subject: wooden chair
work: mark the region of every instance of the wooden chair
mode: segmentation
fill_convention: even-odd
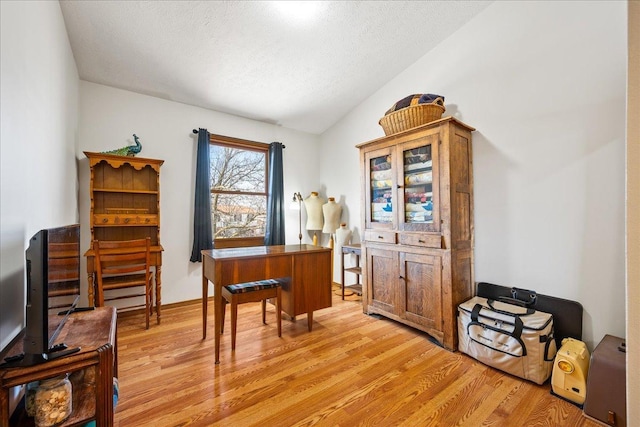
[[[276,314],[277,320],[278,336],[281,337],[281,285],[279,281],[271,279],[257,281],[224,286],[222,287],[221,296],[223,297],[222,314],[222,318],[220,334],[223,333],[224,326],[225,308],[228,301],[231,305],[231,338],[232,350],[235,350],[237,323],[237,308],[238,304],[262,301],[262,321],[266,325],[266,299],[275,298],[276,302]]]
[[[94,240],[93,245],[96,263],[96,306],[104,306],[106,301],[110,301],[122,299],[130,299],[144,297],[144,310],[147,330],[149,326],[149,319],[152,308],[152,284],[153,276],[150,269],[150,238],[142,239],[115,241],[102,241]],[[128,288],[130,292],[109,292],[115,294],[109,297],[105,296],[105,292],[119,290]],[[143,306],[138,304],[121,308],[140,308]],[[132,288],[143,288],[144,292],[138,291]]]

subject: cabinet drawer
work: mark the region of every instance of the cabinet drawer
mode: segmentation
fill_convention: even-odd
[[[94,217],[94,226],[103,226],[116,225],[120,226],[133,225],[158,225],[158,216],[153,214],[142,214],[138,215],[134,214],[96,214]]]
[[[360,256],[361,254],[361,249],[360,245],[356,246],[343,246],[342,249],[342,253],[347,254],[354,254]]]
[[[371,230],[365,230],[365,240],[371,242],[389,243],[394,244],[396,243],[396,232],[381,231]]]
[[[424,247],[435,248],[441,248],[441,236],[438,234],[432,234],[418,233],[414,234],[410,233],[402,233],[399,237],[400,244],[407,245]]]

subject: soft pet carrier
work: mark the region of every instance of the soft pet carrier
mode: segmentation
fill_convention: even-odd
[[[459,350],[485,364],[519,377],[540,384],[544,383],[550,376],[556,351],[556,343],[553,336],[553,318],[551,314],[520,306],[477,296],[459,305],[458,322]]]

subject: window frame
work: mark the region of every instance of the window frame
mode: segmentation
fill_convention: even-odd
[[[210,187],[210,194],[223,194],[227,195],[240,194],[263,196],[268,200],[269,176],[269,144],[216,134],[210,134],[209,143],[212,145],[251,151],[262,152],[265,156],[265,184],[264,193],[260,192],[221,191]],[[255,246],[264,246],[264,235],[260,236],[233,238],[224,238],[216,239],[214,234],[213,241],[215,249],[222,248],[229,248]]]

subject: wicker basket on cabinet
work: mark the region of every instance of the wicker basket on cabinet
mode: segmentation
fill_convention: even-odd
[[[386,135],[390,135],[428,123],[440,119],[445,111],[444,103],[442,98],[438,98],[429,104],[425,103],[412,105],[387,114],[380,119],[379,123],[382,127]]]

